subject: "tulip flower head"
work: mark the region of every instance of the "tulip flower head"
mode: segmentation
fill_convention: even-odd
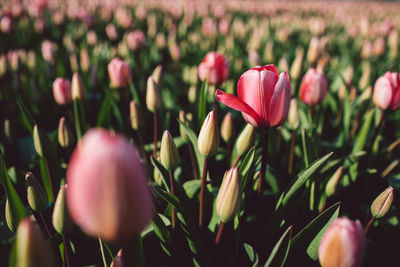
[[[273,65],[266,65],[262,67],[258,66],[247,71],[240,77],[237,88],[238,97],[224,92],[218,89],[216,92],[216,99],[222,103],[236,110],[241,111],[243,116],[246,121],[256,127],[273,127],[281,125],[287,117],[290,102],[291,90],[290,80],[288,75],[285,71],[279,75],[277,68]]]
[[[68,185],[67,198],[67,204],[71,217],[82,230],[89,235],[99,237],[109,241],[118,242],[125,242],[139,233],[150,222],[153,211],[153,202],[147,182],[147,176],[143,167],[140,162],[137,151],[126,138],[117,134],[112,134],[105,130],[99,129],[92,129],[85,134],[73,153],[67,171],[67,181]]]
[[[319,104],[325,99],[327,92],[327,82],[324,74],[320,73],[314,68],[310,68],[307,72],[303,78],[300,88],[299,95],[300,93],[300,99],[305,103],[309,105],[314,105]]]
[[[223,83],[226,79],[228,75],[229,71],[229,60],[225,59],[223,55],[216,52],[208,52],[203,59],[198,68],[199,79],[203,81],[206,80],[208,84],[213,85],[218,85]]]
[[[122,87],[128,86],[129,82],[131,78],[131,73],[130,68],[127,62],[119,58],[115,58],[111,60],[111,61],[108,65],[108,71],[111,83],[112,86],[117,88]]]
[[[376,106],[381,109],[385,110],[389,108],[394,111],[400,108],[400,77],[399,73],[395,72],[390,72],[388,71],[382,76],[378,78],[375,84],[373,94],[373,101]]]
[[[55,100],[58,105],[65,105],[72,102],[71,85],[70,81],[66,79],[62,78],[56,78],[56,79],[53,83],[53,95]]]
[[[365,249],[366,239],[362,225],[359,221],[353,221],[345,217],[341,217],[334,220],[325,233],[322,238],[318,248],[319,261],[322,267],[348,267],[359,266],[363,260]]]

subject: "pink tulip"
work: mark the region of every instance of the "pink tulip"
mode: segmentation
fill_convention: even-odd
[[[46,40],[44,41],[43,42],[41,48],[42,55],[44,60],[50,63],[54,63],[55,52],[56,52],[57,47],[55,43],[51,41],[47,40]]]
[[[214,85],[218,85],[223,83],[226,79],[228,75],[229,71],[229,62],[222,54],[215,52],[208,52],[200,64],[198,68],[199,77],[202,81],[206,80],[208,84]]]
[[[140,162],[137,151],[125,137],[102,129],[92,129],[85,134],[73,152],[67,171],[67,181],[68,185],[67,202],[71,217],[82,230],[89,235],[102,238],[106,240],[118,243],[122,243],[139,234],[150,222],[153,212],[153,202],[150,190],[147,184],[148,179],[144,168]]]
[[[318,248],[319,261],[322,267],[348,267],[359,266],[363,260],[365,249],[366,239],[362,225],[359,221],[353,221],[345,217],[341,217],[334,220],[325,233],[322,238]]]
[[[105,30],[106,30],[106,34],[109,39],[112,40],[112,41],[117,39],[118,37],[117,29],[116,28],[114,24],[109,23],[108,25],[107,23]]]
[[[112,86],[117,88],[122,87],[128,86],[131,76],[130,68],[127,62],[119,58],[115,58],[111,60],[111,61],[108,65],[108,71],[111,83]]]
[[[284,122],[288,113],[291,93],[291,86],[289,76],[285,71],[279,75],[277,68],[271,64],[262,67],[258,66],[251,69],[242,74],[239,80],[237,88],[238,97],[225,93],[218,89],[216,92],[216,99],[222,103],[236,110],[241,111],[243,116],[246,121],[256,127],[272,127],[280,125]]]
[[[325,99],[327,92],[327,82],[325,76],[313,68],[310,68],[304,76],[300,88],[300,93],[299,91],[300,98],[303,102],[309,105],[314,105],[319,104]]]
[[[373,99],[374,104],[380,109],[385,110],[389,108],[394,111],[400,108],[400,77],[398,72],[392,72],[392,73],[388,71],[382,76],[378,78],[374,86]]]
[[[62,78],[56,78],[56,79],[53,83],[53,92],[54,98],[57,104],[60,105],[65,105],[72,102],[71,85],[70,81],[66,79]]]
[[[4,33],[10,33],[12,29],[12,20],[10,16],[3,16],[5,17],[1,18],[0,23],[0,30]]]
[[[135,50],[141,47],[145,44],[146,40],[146,38],[143,32],[139,30],[137,30],[127,34],[126,39],[128,47],[132,50]]]

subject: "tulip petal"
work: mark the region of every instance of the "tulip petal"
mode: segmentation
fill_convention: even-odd
[[[256,127],[258,127],[262,119],[261,118],[250,106],[242,101],[237,97],[233,95],[224,92],[218,89],[217,89],[215,95],[216,99],[225,105],[229,107],[242,112],[245,119],[251,124]],[[247,115],[249,116],[244,116]]]
[[[279,77],[279,79],[276,85],[274,93],[271,99],[271,102],[269,106],[269,123],[271,127],[279,125],[283,123],[287,116],[290,102],[291,92],[291,86],[288,74],[284,71]]]
[[[400,108],[400,77],[399,73],[395,72],[396,73],[392,73],[392,92],[391,109],[394,111]]]
[[[270,65],[266,65],[262,67],[265,71],[266,70],[273,72],[278,76],[279,76],[279,74],[278,70],[274,64],[268,64]]]
[[[383,110],[385,110],[389,107],[392,97],[392,90],[390,80],[389,80],[384,76],[379,78],[378,79],[375,84],[374,88],[373,97],[373,101],[375,105],[379,108]]]

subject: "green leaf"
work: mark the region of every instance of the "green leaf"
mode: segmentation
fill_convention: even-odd
[[[248,179],[250,171],[253,166],[254,161],[255,157],[255,147],[253,146],[248,152],[242,162],[239,169],[239,173],[240,173],[242,178],[241,187],[241,191],[243,192],[246,187],[248,183]]]
[[[290,243],[292,232],[293,226],[290,226],[283,234],[279,240],[275,245],[264,266],[266,267],[273,266],[284,266],[290,247]]]
[[[74,122],[75,120],[76,133],[78,141],[80,140],[83,134],[82,123],[81,119],[81,115],[79,111],[79,105],[80,100],[77,98],[73,100]]]
[[[24,102],[18,101],[17,100],[17,104],[21,112],[22,118],[22,120],[25,126],[29,131],[32,135],[34,125],[37,124],[37,123],[29,111],[23,103]]]
[[[332,151],[321,158],[312,163],[309,167],[298,174],[298,178],[297,179],[286,194],[285,195],[282,201],[283,206],[284,205],[288,204],[287,203],[294,195],[300,188],[315,172],[333,153]]]
[[[161,174],[162,181],[165,188],[167,192],[170,192],[169,174],[169,173],[159,161],[152,156],[150,156],[151,161],[153,165]]]
[[[108,123],[106,122],[109,121],[110,109],[109,97],[107,94],[101,105],[99,113],[97,120],[97,126],[104,127],[106,127]]]
[[[367,140],[368,134],[370,130],[373,119],[374,111],[374,109],[372,109],[367,112],[364,117],[364,122],[360,131],[356,138],[352,153],[356,152],[361,151],[365,145]]]
[[[49,202],[53,202],[55,198],[53,189],[50,182],[51,176],[49,167],[48,162],[44,157],[40,157],[39,161],[40,163],[41,176],[43,184],[45,188]]]
[[[253,248],[253,247],[246,243],[243,243],[244,248],[250,260],[253,264],[252,266],[256,266],[258,265],[259,257],[257,253]]]
[[[203,157],[197,147],[198,140],[197,136],[194,131],[183,122],[179,120],[178,119],[178,123],[182,126],[189,138],[189,139],[193,146],[197,163],[198,167],[199,167],[199,171],[202,171],[204,162],[202,161]],[[200,173],[199,176],[200,178]]]
[[[180,202],[178,198],[170,193],[163,190],[162,189],[155,186],[154,188],[153,186],[153,190],[155,194],[155,195],[159,197],[165,201],[170,204],[178,210],[180,210]]]
[[[191,199],[199,192],[201,185],[201,180],[192,180],[185,182],[183,185],[183,187],[185,191],[187,196]]]
[[[4,188],[9,204],[10,209],[13,217],[15,220],[16,225],[18,225],[21,219],[25,216],[26,212],[25,206],[24,206],[11,181],[9,177],[3,157],[0,152],[0,181]]]
[[[291,249],[299,253],[303,253],[305,249],[307,253],[313,260],[318,260],[318,247],[321,239],[323,235],[333,220],[337,218],[339,214],[340,202],[338,202],[330,207],[318,216],[313,220],[291,240]]]
[[[198,117],[197,115],[198,121],[198,126],[199,130],[201,128],[206,116],[207,104],[206,99],[207,95],[208,87],[206,80],[204,80],[201,87],[200,92],[199,102],[198,113]]]
[[[301,132],[302,136],[302,142],[303,156],[306,169],[309,165],[309,139],[306,132],[306,129],[303,128]]]

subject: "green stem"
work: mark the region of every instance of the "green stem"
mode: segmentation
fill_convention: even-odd
[[[204,160],[203,171],[201,183],[200,199],[199,218],[199,227],[202,227],[203,225],[203,221],[204,205],[205,187],[206,183],[207,169],[207,157],[205,157]]]
[[[103,245],[103,243],[100,237],[98,238],[99,242],[100,250],[101,251],[102,259],[104,267],[108,267],[108,266],[105,255]]]
[[[170,181],[170,190],[172,195],[175,195],[174,182],[174,175],[172,171],[169,171]],[[171,224],[173,229],[175,229],[176,221],[176,215],[174,207],[172,207],[171,216]]]
[[[82,132],[80,119],[78,99],[74,99],[73,104],[74,115],[76,131],[78,141],[80,140],[82,136]]]
[[[262,158],[261,169],[259,177],[259,181],[257,190],[259,194],[262,194],[263,186],[263,181],[265,178],[266,167],[267,163],[268,153],[268,129],[266,126],[263,130],[262,139],[263,146],[262,153]]]
[[[132,80],[129,81],[129,86],[131,93],[133,97],[133,98],[140,108],[140,98],[139,98],[137,90]]]
[[[153,157],[156,158],[157,158],[157,150],[158,132],[158,125],[157,114],[155,111],[153,114],[153,146]]]

